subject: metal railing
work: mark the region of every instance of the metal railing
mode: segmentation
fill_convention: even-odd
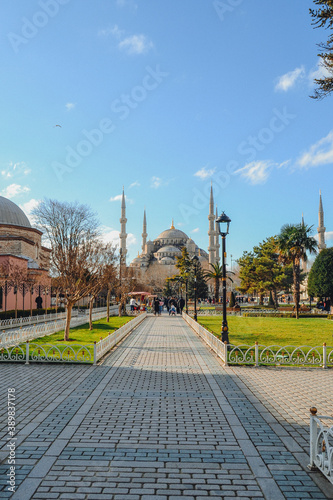
[[[315,470],[319,469],[326,477],[333,485],[333,425],[330,427],[326,426],[322,421],[331,421],[333,424],[333,417],[317,415],[317,409],[313,406],[310,410],[310,462],[309,467],[311,470]]]
[[[26,365],[32,362],[85,363],[84,364],[88,363],[96,365],[98,360],[102,357],[124,338],[125,336],[129,334],[147,317],[147,313],[142,313],[115,331],[103,340],[89,344],[74,344],[62,346],[50,344],[38,344],[27,341],[17,346],[0,347],[0,362],[25,362]],[[98,313],[104,316],[103,312]]]
[[[227,344],[223,344],[217,337],[207,330],[201,325],[183,311],[182,316],[183,318],[191,327],[209,346],[222,360],[227,365],[227,359],[228,355]]]
[[[253,345],[236,345],[223,343],[213,334],[206,329],[192,318],[183,312],[183,318],[191,327],[211,348],[223,361],[225,365],[232,364],[242,364],[253,365],[257,367],[261,365],[275,365],[279,366],[283,365],[288,366],[296,365],[301,366],[316,366],[326,368],[333,365],[333,346],[327,346],[325,342],[322,346],[298,346],[290,345],[282,346],[274,345],[268,346],[262,345],[257,342]]]
[[[270,309],[256,309],[251,307],[247,308],[242,307],[241,310],[237,310],[233,311],[229,310],[227,311],[227,315],[233,315],[240,316],[245,313],[249,313],[255,315],[264,314],[268,316],[277,314],[286,315],[296,313],[292,309],[288,310]],[[204,316],[222,316],[222,310],[208,309],[197,309],[197,315]],[[315,315],[326,316],[329,314],[328,311],[323,311],[312,308],[311,311],[300,311],[300,317],[304,314],[309,315]]]
[[[29,316],[17,318],[8,318],[0,321],[0,330],[12,329],[16,327],[21,327],[25,325],[34,325],[40,323],[44,323],[48,321],[53,321],[67,318],[66,317],[66,312],[59,313],[51,313],[33,316]],[[83,309],[77,308],[72,310],[72,318],[79,316],[80,314],[89,315],[89,309]],[[93,310],[94,313],[104,311],[106,312],[106,307],[101,307],[95,308]],[[110,306],[110,311],[117,309],[118,311],[118,306],[117,305],[113,306]]]
[[[5,319],[0,321],[0,330],[11,329],[16,327],[20,327],[26,325],[36,324],[48,321],[53,321],[66,318],[66,311],[61,313],[54,313],[31,316],[16,318],[11,318]],[[78,310],[73,310],[72,317],[78,316]]]
[[[111,334],[107,337],[96,344],[95,343],[96,347],[94,357],[94,364],[107,352],[110,350],[141,323],[147,316],[147,312],[143,312]]]
[[[66,319],[62,319],[60,320],[52,321],[34,325],[26,328],[21,328],[17,330],[12,330],[4,331],[0,336],[0,347],[12,347],[37,338],[50,335],[64,329],[66,323]],[[71,318],[71,327],[79,326],[86,323],[88,320],[87,314],[83,314]],[[93,309],[93,322],[106,316],[106,308]],[[117,306],[113,306],[110,310],[110,315],[114,315],[118,314],[118,310]]]

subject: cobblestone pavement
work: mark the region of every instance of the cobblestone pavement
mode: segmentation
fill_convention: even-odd
[[[7,485],[8,456],[5,407],[1,405],[1,431],[0,467],[1,485],[0,498],[26,499],[139,500],[215,499],[234,500],[333,499],[333,487],[318,473],[309,473],[305,466],[308,462],[308,407],[315,403],[322,412],[332,413],[332,373],[323,371],[238,368],[225,368],[186,324],[182,319],[163,316],[146,320],[109,355],[101,366],[0,365],[0,390],[6,402],[8,387],[15,387],[17,436],[16,447],[16,491],[12,496]]]

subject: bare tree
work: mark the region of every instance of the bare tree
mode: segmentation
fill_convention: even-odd
[[[7,284],[7,287],[12,288],[15,295],[15,318],[17,318],[18,300],[18,292],[21,291],[22,295],[28,288],[28,275],[26,267],[18,264],[9,259],[2,264],[0,273],[2,282]]]
[[[60,281],[67,310],[64,340],[69,340],[69,333],[72,308],[76,302],[92,293],[101,273],[101,260],[103,245],[98,237],[98,222],[94,214],[88,206],[75,203],[62,202],[46,199],[33,211],[40,228],[44,231],[51,249],[51,271]]]
[[[100,264],[99,273],[95,275],[94,279],[94,283],[91,288],[89,303],[89,329],[92,330],[93,329],[92,320],[92,312],[93,304],[95,300],[98,295],[102,290],[107,289],[111,294],[111,289],[115,286],[117,275],[117,269],[115,264],[116,260],[115,253],[115,249],[110,243],[105,245],[101,246],[99,260],[100,258]],[[109,321],[109,309],[110,295],[108,295],[107,317],[107,321]]]
[[[59,276],[58,276],[51,278],[51,287],[54,294],[55,292],[56,299],[55,308],[56,314],[58,311],[58,307],[60,295],[61,295],[63,291],[62,284],[61,280]]]
[[[332,0],[314,0],[314,3],[317,7],[317,9],[310,9],[310,14],[312,18],[312,24],[317,28],[325,28],[329,34],[327,41],[318,44],[322,52],[318,54],[320,61],[320,67],[324,70],[322,75],[314,80],[317,85],[317,87],[312,98],[317,99],[322,99],[333,92],[333,15],[333,4]]]
[[[137,285],[137,281],[131,268],[128,268],[120,263],[118,267],[118,277],[116,286],[116,290],[119,298],[119,308],[118,315],[122,317],[122,314],[126,314],[126,306],[128,294],[132,292],[136,289]]]

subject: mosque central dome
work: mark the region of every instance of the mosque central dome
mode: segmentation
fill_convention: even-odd
[[[16,204],[9,200],[1,196],[0,197],[0,224],[7,225],[12,225],[24,227],[31,228],[31,225],[27,217],[24,213]]]
[[[155,241],[160,240],[172,240],[173,243],[174,241],[175,240],[188,240],[188,236],[182,231],[175,228],[172,220],[172,223],[171,228],[164,231],[157,237]]]

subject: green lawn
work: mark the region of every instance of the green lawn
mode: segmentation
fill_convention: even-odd
[[[319,346],[326,342],[328,346],[333,346],[333,322],[325,318],[302,318],[298,320],[294,318],[248,317],[232,316],[228,316],[229,336],[229,340],[231,344],[239,345],[242,344],[253,345],[257,340],[259,344],[268,346],[271,345],[294,345],[299,346],[303,345],[314,346]],[[208,317],[204,317],[199,316],[197,321],[220,338],[222,316]]]
[[[74,343],[84,345],[94,343],[94,341],[99,342],[101,338],[107,337],[109,333],[113,333],[113,332],[134,318],[130,316],[119,317],[117,316],[111,316],[108,324],[106,318],[93,322],[93,330],[90,332],[88,323],[70,329],[69,340],[66,344],[70,345]],[[32,340],[31,342],[41,344],[47,343],[57,345],[64,345],[64,331],[61,331],[51,335]]]
[[[30,341],[29,349],[30,359],[33,356],[48,356],[59,359],[60,353],[67,349],[68,358],[72,358],[75,354],[81,361],[87,361],[87,356],[91,360],[87,362],[92,362],[93,354],[93,342],[98,342],[103,339],[128,322],[134,317],[120,317],[112,316],[107,324],[106,318],[93,322],[93,330],[90,332],[88,323],[70,329],[70,340],[64,343],[64,330],[51,335],[38,338]],[[85,349],[79,348],[76,345],[87,346]],[[17,350],[21,348],[25,350],[25,344],[20,346]]]

